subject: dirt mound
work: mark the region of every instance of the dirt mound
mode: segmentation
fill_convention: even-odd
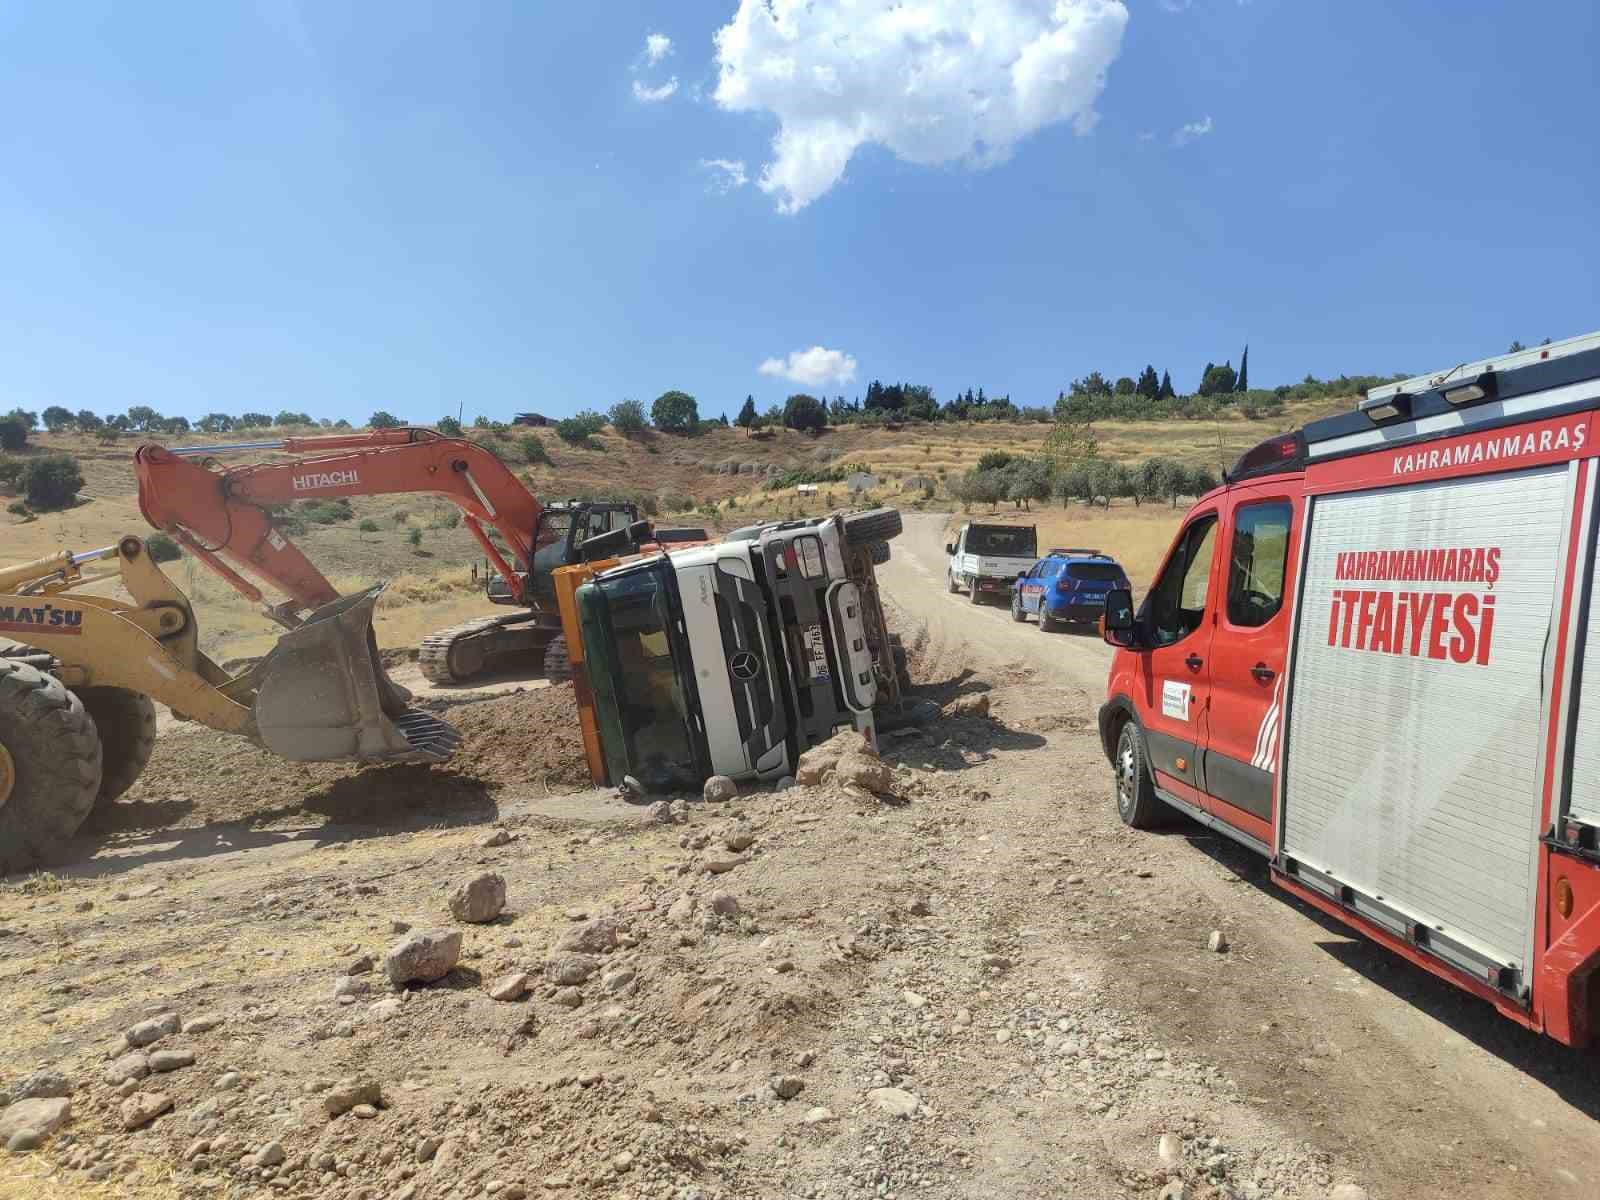
[[[143,777],[118,803],[95,812],[85,832],[97,833],[182,826],[236,820],[262,826],[319,812],[332,821],[384,820],[408,812],[451,819],[473,819],[492,807],[489,792],[507,786],[557,792],[589,785],[572,685],[568,684],[493,697],[442,709],[441,714],[462,732],[462,745],[450,762],[437,766],[406,765],[361,767],[353,764],[303,764],[284,761],[238,737],[198,727],[181,725],[160,738]]]

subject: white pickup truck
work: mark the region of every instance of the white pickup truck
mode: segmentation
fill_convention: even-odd
[[[966,592],[974,605],[987,596],[1008,595],[1017,576],[1026,573],[1037,559],[1037,535],[1035,526],[966,523],[961,528],[956,541],[945,546],[950,557],[947,572],[947,585],[951,593]]]

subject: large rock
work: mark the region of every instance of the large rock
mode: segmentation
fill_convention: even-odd
[[[823,782],[825,776],[837,767],[841,759],[848,754],[855,753],[876,757],[875,751],[869,746],[864,736],[854,731],[843,731],[825,742],[806,751],[800,756],[795,773],[795,781],[802,786],[815,786]]]
[[[71,1100],[65,1097],[39,1097],[19,1100],[0,1111],[0,1144],[7,1144],[16,1134],[28,1132],[41,1140],[66,1124],[71,1114]]]
[[[560,986],[577,986],[583,984],[593,973],[597,964],[593,957],[577,954],[564,954],[554,958],[547,964],[546,973],[550,981]]]
[[[503,1002],[513,1002],[521,999],[527,993],[529,980],[526,972],[516,972],[500,977],[489,987],[490,999]]]
[[[498,873],[486,872],[458,887],[452,894],[449,901],[450,910],[455,919],[468,923],[487,923],[497,918],[506,906],[506,881]]]
[[[598,918],[573,926],[559,939],[554,948],[555,952],[570,952],[597,955],[610,953],[618,947],[617,922],[610,918]]]
[[[369,1078],[349,1078],[341,1081],[324,1096],[324,1110],[330,1118],[339,1116],[360,1105],[369,1105],[375,1108],[383,1107],[383,1098],[380,1083]]]
[[[709,803],[725,802],[733,800],[738,794],[738,788],[733,779],[724,775],[714,775],[707,779],[703,789],[703,799]]]
[[[838,783],[852,785],[878,796],[894,796],[895,773],[893,769],[876,757],[854,752],[842,757],[837,764],[835,778]]]
[[[129,1080],[137,1080],[146,1077],[150,1072],[150,1065],[148,1057],[144,1052],[136,1050],[122,1056],[112,1062],[106,1069],[103,1075],[104,1081],[111,1086],[118,1086]]]
[[[70,1095],[72,1088],[70,1081],[59,1072],[48,1069],[40,1069],[18,1081],[6,1089],[0,1089],[0,1108],[23,1100],[32,1099],[61,1098]]]
[[[950,704],[947,711],[951,716],[978,717],[988,716],[990,709],[990,701],[987,693],[977,693],[959,697]]]
[[[168,1012],[139,1023],[125,1031],[124,1036],[127,1045],[132,1048],[141,1048],[155,1043],[164,1037],[180,1032],[181,1022],[176,1012]]]
[[[879,1110],[899,1119],[908,1119],[916,1114],[920,1106],[920,1101],[914,1094],[895,1087],[883,1087],[868,1091],[867,1097]]]
[[[120,1117],[123,1128],[129,1132],[142,1128],[173,1107],[173,1098],[165,1093],[139,1092],[128,1098],[121,1106]]]
[[[462,938],[460,931],[450,930],[413,934],[390,948],[385,957],[385,969],[389,980],[397,986],[412,982],[434,982],[444,977],[454,968],[460,957]]]

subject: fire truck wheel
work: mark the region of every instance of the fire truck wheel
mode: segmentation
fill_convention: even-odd
[[[1135,722],[1129,718],[1124,724],[1119,735],[1114,765],[1117,808],[1121,820],[1130,827],[1140,830],[1154,828],[1160,822],[1161,808],[1150,774],[1141,734]]]
[[[94,724],[78,698],[57,679],[24,663],[0,659],[0,875],[36,866],[52,857],[74,835],[93,807],[101,782],[101,746]]]
[[[898,536],[903,531],[903,521],[898,509],[884,507],[847,515],[842,519],[846,541],[853,545],[864,545],[879,541],[887,542]]]
[[[80,688],[77,693],[98,732],[102,748],[102,775],[96,803],[105,804],[115,801],[135,783],[148,763],[156,741],[156,715],[154,706],[148,696],[127,689],[107,686]]]

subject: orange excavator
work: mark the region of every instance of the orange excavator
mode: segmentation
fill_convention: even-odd
[[[401,494],[434,494],[454,502],[493,568],[485,581],[488,599],[519,611],[464,623],[428,636],[419,649],[419,667],[430,682],[463,683],[513,657],[542,657],[548,675],[566,677],[571,669],[556,603],[552,570],[577,562],[656,548],[660,542],[705,540],[703,530],[652,530],[632,503],[588,500],[543,505],[491,450],[470,440],[444,436],[431,429],[405,427],[367,432],[189,447],[140,446],[135,457],[141,511],[153,527],[163,530],[285,628],[297,629],[305,614],[341,598],[336,589],[282,530],[274,514],[295,501]],[[224,466],[224,455],[282,452],[296,457],[256,464]],[[257,576],[289,597],[275,605],[241,571]]]

